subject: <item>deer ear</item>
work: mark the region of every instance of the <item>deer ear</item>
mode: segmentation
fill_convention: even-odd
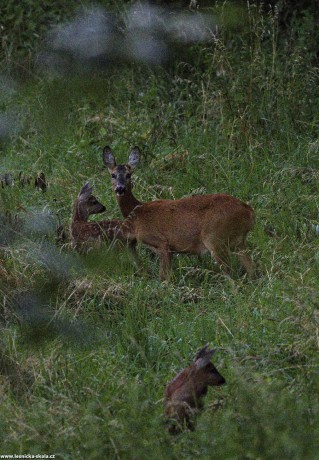
[[[82,186],[82,187],[78,196],[79,199],[82,200],[87,199],[92,193],[93,189],[94,188],[90,186],[89,181]]]
[[[103,150],[103,156],[102,154],[104,164],[105,164],[109,171],[111,171],[116,166],[116,162],[113,154],[110,147],[109,146],[105,146]]]
[[[141,154],[139,149],[136,145],[131,152],[129,156],[128,164],[133,170],[136,167],[140,160]]]
[[[208,342],[205,346],[196,353],[194,361],[195,364],[197,369],[200,369],[204,367],[209,363],[211,362],[212,355],[213,356],[216,351],[217,350],[212,349],[209,349],[209,344]]]

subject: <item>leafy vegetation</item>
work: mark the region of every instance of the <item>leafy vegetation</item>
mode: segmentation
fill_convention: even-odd
[[[319,259],[318,238],[319,118],[318,69],[314,62],[314,47],[305,47],[306,38],[315,26],[306,13],[292,34],[282,36],[276,15],[263,15],[252,5],[242,11],[243,24],[236,24],[233,13],[217,6],[219,33],[213,41],[188,47],[181,58],[170,61],[166,68],[132,62],[84,73],[68,71],[62,75],[43,74],[35,70],[27,80],[7,76],[0,81],[6,88],[0,102],[9,129],[3,131],[0,174],[10,174],[16,179],[13,187],[0,188],[1,223],[0,242],[1,338],[0,369],[1,424],[0,437],[1,453],[56,454],[56,458],[173,459],[177,458],[268,459],[318,459],[319,420],[318,381],[318,285]],[[250,203],[257,212],[257,224],[248,241],[260,274],[257,280],[225,278],[208,256],[200,260],[182,255],[174,257],[172,281],[158,281],[158,260],[151,258],[145,248],[139,248],[144,270],[137,270],[127,250],[107,245],[80,256],[66,243],[56,243],[56,224],[69,225],[74,198],[87,179],[94,185],[95,194],[107,208],[105,218],[119,218],[120,214],[101,157],[103,145],[111,144],[118,161],[125,162],[132,145],[139,145],[143,152],[143,162],[134,173],[134,194],[143,201],[165,198],[178,198],[195,193],[230,193]],[[220,389],[210,389],[195,431],[171,437],[164,424],[162,399],[165,384],[193,359],[194,353],[208,341],[219,349],[214,362],[228,383]],[[20,171],[33,177],[43,170],[49,184],[46,193],[34,189],[32,183],[21,188],[17,181]]]

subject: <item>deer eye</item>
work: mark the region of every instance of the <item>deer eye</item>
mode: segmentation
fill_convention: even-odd
[[[111,177],[114,179],[116,179],[116,174],[111,174]]]

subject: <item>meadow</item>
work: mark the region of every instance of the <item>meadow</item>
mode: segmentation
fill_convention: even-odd
[[[318,198],[319,180],[319,74],[312,38],[316,25],[306,13],[288,35],[281,35],[277,17],[252,8],[243,13],[243,25],[219,11],[219,33],[213,40],[179,49],[167,65],[149,65],[134,61],[115,63],[85,72],[78,68],[52,74],[32,68],[16,75],[8,49],[1,63],[1,110],[11,121],[1,138],[0,174],[9,173],[16,179],[14,185],[0,187],[1,224],[0,235],[1,348],[0,353],[0,454],[53,454],[60,459],[259,459],[319,459],[319,397],[318,372],[319,316],[318,284],[319,272]],[[109,243],[78,255],[67,242],[56,242],[56,225],[69,226],[75,197],[86,180],[94,186],[94,194],[108,209],[96,218],[121,218],[107,170],[103,167],[102,148],[110,144],[118,162],[125,163],[132,146],[139,145],[143,157],[132,178],[136,197],[141,200],[176,199],[193,194],[228,193],[248,202],[256,212],[256,225],[247,241],[259,275],[250,280],[236,273],[233,279],[226,277],[209,257],[174,256],[171,281],[159,281],[158,262],[143,246],[138,249],[143,265],[142,271],[135,266],[128,250]],[[208,342],[217,350],[213,363],[228,382],[222,387],[209,389],[203,413],[198,418],[195,431],[172,436],[168,433],[163,414],[163,391],[169,380],[192,360],[196,351]],[[21,171],[33,178],[43,170],[48,183],[47,191],[35,190],[32,183],[21,188],[17,179]],[[19,220],[8,223],[8,212]]]

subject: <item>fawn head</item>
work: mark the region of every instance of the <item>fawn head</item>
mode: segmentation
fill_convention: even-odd
[[[92,193],[93,189],[87,182],[81,189],[76,201],[76,207],[75,212],[79,220],[86,221],[90,215],[101,213],[105,211],[105,206],[100,203],[95,197]]]
[[[210,349],[208,342],[203,348],[196,353],[195,358],[193,364],[193,369],[192,374],[194,379],[201,381],[204,385],[215,386],[219,386],[225,384],[226,382],[223,376],[218,372],[216,368],[211,362],[212,357],[216,350]]]
[[[198,400],[206,394],[208,386],[218,386],[222,385],[226,382],[224,378],[210,361],[216,350],[209,349],[208,342],[203,348],[198,351],[192,364],[188,367],[184,369],[171,380],[167,386],[165,392],[165,396],[168,401],[178,401],[186,402],[192,406],[196,406]]]
[[[126,192],[130,192],[132,187],[131,179],[131,175],[140,160],[140,149],[136,146],[134,147],[129,156],[128,162],[125,164],[117,165],[113,154],[110,147],[106,146],[103,150],[103,160],[111,176],[112,187],[117,196],[123,196]]]
[[[198,351],[192,364],[188,367],[184,369],[172,379],[166,387],[165,392],[165,413],[169,427],[170,434],[176,434],[180,432],[185,423],[189,430],[194,430],[194,424],[195,416],[203,407],[202,399],[207,393],[208,386],[218,386],[226,383],[224,378],[217,370],[211,362],[211,359],[216,350],[209,349],[208,342],[203,348]]]

